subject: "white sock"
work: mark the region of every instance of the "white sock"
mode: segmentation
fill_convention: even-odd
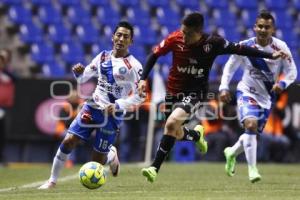
[[[237,156],[243,152],[244,150],[243,143],[243,139],[245,134],[242,134],[239,138],[237,142],[230,148],[230,152],[231,151],[233,155]]]
[[[113,160],[115,156],[116,152],[114,150],[110,149],[109,153],[107,155],[107,159],[106,164],[110,164]]]
[[[256,162],[257,148],[257,142],[256,135],[245,134],[243,141],[243,144],[246,157],[248,165],[249,166],[256,166]]]
[[[67,161],[68,154],[63,153],[60,149],[61,148],[59,148],[54,158],[52,167],[51,171],[51,175],[49,179],[50,182],[52,182],[56,183],[59,175],[60,173],[60,172],[64,166],[66,159]]]

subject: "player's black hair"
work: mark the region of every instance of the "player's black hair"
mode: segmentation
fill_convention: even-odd
[[[132,25],[133,24],[128,23],[130,22],[124,21],[120,21],[116,27],[115,26],[114,34],[115,34],[118,28],[123,27],[129,30],[130,30],[131,36],[132,39],[134,35],[134,29]]]
[[[275,25],[275,19],[270,12],[266,10],[261,10],[256,19],[256,21],[259,19],[271,20],[273,25]]]
[[[193,12],[185,16],[182,20],[182,24],[188,27],[194,28],[195,29],[202,30],[203,28],[204,22],[204,18],[202,14],[198,12]]]

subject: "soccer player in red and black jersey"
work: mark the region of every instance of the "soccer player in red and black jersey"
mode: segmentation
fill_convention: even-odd
[[[176,140],[187,140],[195,142],[201,153],[207,153],[207,143],[204,138],[204,131],[201,125],[196,126],[193,131],[183,126],[186,121],[195,108],[204,101],[208,88],[208,81],[209,73],[215,59],[218,55],[229,54],[234,54],[275,59],[279,57],[283,56],[284,52],[276,52],[272,54],[268,53],[249,47],[230,42],[219,36],[204,33],[203,30],[204,19],[202,15],[196,11],[185,16],[182,21],[180,30],[175,31],[169,35],[158,45],[154,48],[152,53],[148,57],[146,63],[138,88],[141,96],[145,90],[146,84],[145,80],[153,67],[158,57],[165,55],[171,51],[173,55],[173,62],[168,79],[166,101],[166,122],[164,130],[164,134],[159,145],[154,161],[150,167],[142,169],[142,174],[146,177],[148,181],[153,182],[156,178],[158,172],[163,161],[174,145]]]

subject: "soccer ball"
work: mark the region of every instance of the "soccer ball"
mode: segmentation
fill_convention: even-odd
[[[96,189],[104,185],[106,181],[106,173],[104,168],[100,163],[94,162],[87,162],[80,168],[79,173],[79,179],[82,185],[89,189]]]

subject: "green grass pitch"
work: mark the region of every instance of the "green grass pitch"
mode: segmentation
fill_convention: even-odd
[[[116,178],[109,176],[105,185],[99,189],[93,190],[86,189],[80,184],[76,175],[80,166],[64,170],[61,176],[64,180],[59,181],[57,186],[54,190],[41,191],[36,189],[39,182],[47,179],[49,175],[50,165],[11,165],[7,168],[0,168],[0,200],[106,200],[145,200],[149,199],[158,200],[228,200],[259,200],[263,199],[270,200],[295,200],[300,199],[300,165],[284,164],[259,164],[258,166],[263,179],[260,182],[253,184],[248,181],[246,164],[241,164],[237,165],[236,175],[231,178],[227,177],[224,172],[224,163],[205,163],[201,162],[192,164],[181,164],[167,163],[163,165],[155,183],[148,183],[141,175],[140,171],[141,167],[133,164],[123,164],[121,167],[121,172],[120,176]]]

